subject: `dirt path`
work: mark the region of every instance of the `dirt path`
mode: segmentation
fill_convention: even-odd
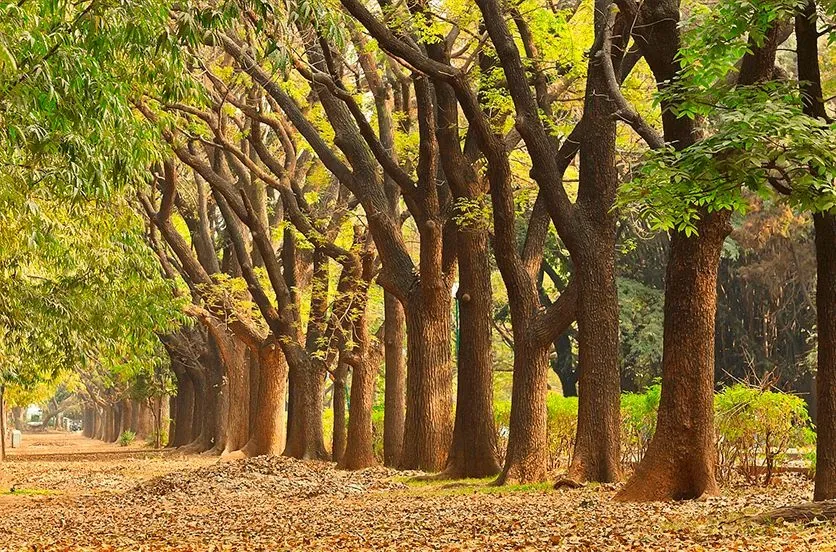
[[[829,524],[763,526],[739,518],[777,506],[809,499],[811,482],[789,474],[771,488],[728,489],[724,495],[703,501],[672,504],[626,505],[611,502],[615,487],[593,486],[571,491],[550,491],[543,485],[511,490],[491,488],[483,482],[412,484],[405,475],[381,468],[352,473],[335,470],[331,464],[300,462],[283,458],[261,458],[230,462],[205,457],[155,453],[137,448],[129,451],[77,437],[43,436],[0,467],[0,494],[14,486],[17,493],[0,495],[0,550],[381,550],[695,550],[819,550],[836,552],[836,526]]]

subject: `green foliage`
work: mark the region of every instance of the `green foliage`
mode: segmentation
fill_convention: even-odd
[[[622,436],[622,463],[628,466],[641,460],[645,453],[656,428],[657,414],[662,387],[658,384],[650,386],[644,393],[626,393],[621,395]]]
[[[768,483],[775,467],[780,464],[789,448],[801,447],[814,441],[814,432],[809,428],[810,420],[803,399],[793,395],[736,384],[715,395],[716,429],[718,440],[720,479],[728,479],[733,470],[739,471],[749,482],[761,481]]]
[[[129,430],[124,430],[120,435],[118,439],[118,444],[122,447],[126,447],[132,443],[133,443],[136,437],[136,432]]]
[[[661,358],[663,334],[663,292],[628,278],[619,278],[617,282],[619,297],[619,320],[621,362],[624,375],[631,380],[637,389],[643,389],[661,374]]]

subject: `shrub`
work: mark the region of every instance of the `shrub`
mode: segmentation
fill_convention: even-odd
[[[136,437],[136,433],[129,430],[124,430],[120,435],[118,439],[118,444],[123,447],[126,447],[134,441]]]
[[[661,387],[658,383],[650,387],[643,393],[626,393],[621,396],[622,438],[622,464],[628,467],[642,459],[656,428],[656,421],[661,391]]]
[[[567,469],[571,460],[575,442],[576,429],[578,418],[578,397],[564,397],[560,394],[552,392],[547,395],[547,426],[549,449],[549,469],[554,470],[560,469],[561,461],[565,460]]]
[[[768,484],[775,468],[783,459],[788,448],[804,446],[812,442],[814,435],[809,426],[810,419],[803,399],[794,395],[765,390],[736,383],[715,395],[715,423],[717,435],[718,463],[718,476],[726,481],[735,469],[751,483],[757,482],[763,472],[762,484]]]

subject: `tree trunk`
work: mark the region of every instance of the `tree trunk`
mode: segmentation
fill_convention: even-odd
[[[5,394],[5,384],[0,384],[0,461],[4,461],[6,454],[6,417]]]
[[[257,412],[252,427],[249,441],[243,449],[244,454],[248,456],[269,455],[280,455],[285,445],[285,398],[287,391],[288,367],[283,353],[278,345],[274,342],[270,342],[263,345],[259,353],[259,362],[260,366],[258,373],[260,379],[258,383]]]
[[[259,411],[259,386],[261,377],[260,372],[261,368],[260,363],[260,358],[261,352],[258,354],[250,354],[249,369],[249,425],[251,436],[257,419],[261,413]]]
[[[563,333],[553,342],[555,349],[555,358],[551,361],[552,369],[560,379],[563,397],[576,397],[578,393],[577,390],[578,374],[573,364],[572,345],[568,331]]]
[[[189,375],[187,370],[183,364],[178,360],[172,359],[172,368],[175,373],[177,381],[176,408],[176,413],[174,417],[174,433],[171,437],[173,446],[180,447],[189,444],[192,439],[192,434],[195,399],[195,390],[193,382]]]
[[[376,464],[373,447],[372,415],[377,367],[368,350],[370,345],[366,342],[358,353],[359,362],[352,368],[352,377],[346,450],[343,457],[338,466],[345,469],[354,470],[365,468]]]
[[[624,501],[641,501],[690,499],[719,492],[715,477],[717,457],[715,444],[713,408],[714,344],[717,273],[723,241],[728,234],[729,211],[702,214],[703,219],[697,223],[699,235],[688,237],[679,231],[672,235],[666,277],[661,395],[656,430],[645,456],[628,482],[615,498]]]
[[[419,469],[427,471],[439,471],[444,468],[452,437],[452,380],[450,338],[450,298],[445,288],[441,286],[431,289],[422,289],[413,296],[405,308],[407,339],[407,395],[404,437],[400,468],[405,469]]]
[[[328,456],[324,443],[323,426],[322,421],[325,378],[324,370],[320,369],[306,359],[298,359],[290,365],[289,373],[292,384],[290,390],[291,396],[289,400],[291,410],[289,413],[290,421],[288,426],[287,441],[283,455],[301,459],[307,459],[326,460]]]
[[[548,345],[535,346],[528,340],[522,337],[527,328],[519,327],[520,332],[515,331],[511,414],[509,428],[509,438],[503,470],[496,481],[498,485],[544,481],[547,476],[548,446],[546,405],[548,362]]]
[[[616,128],[615,105],[607,95],[599,92],[607,89],[603,58],[596,55],[589,58],[584,110],[584,138],[579,147],[579,185],[575,236],[567,243],[580,286],[577,307],[578,341],[578,422],[574,450],[568,476],[575,481],[615,482],[620,478],[620,382],[618,338],[619,313],[615,273],[616,220],[612,211],[619,179],[616,163]],[[595,36],[600,38],[607,24],[611,3],[607,0],[596,0],[594,20]]]
[[[228,381],[228,396],[229,394],[226,444],[223,451],[224,455],[241,449],[246,445],[249,438],[249,409],[250,405],[249,384],[249,357],[252,353],[236,340],[234,340],[236,347],[240,348],[235,355],[236,359],[234,363],[225,362]]]
[[[176,395],[168,397],[168,430],[166,447],[171,448],[176,447],[175,440],[176,427],[177,409],[177,400]]]
[[[346,418],[347,392],[347,378],[350,366],[340,359],[336,371],[333,383],[332,399],[333,417],[332,442],[332,461],[341,464],[345,453],[347,436],[346,431],[347,427]]]
[[[119,435],[127,431],[131,431],[133,427],[132,425],[133,415],[133,402],[129,399],[123,399],[120,403],[121,416],[120,419]]]
[[[578,423],[574,451],[568,475],[574,481],[614,482],[620,478],[620,438],[621,426],[620,403],[620,374],[618,362],[618,299],[615,278],[615,233],[613,225],[607,224],[600,234],[590,232],[589,243],[595,245],[586,248],[584,254],[574,254],[575,273],[580,285],[577,309],[579,355],[578,372]]]
[[[817,257],[817,281],[816,294],[818,349],[816,384],[818,417],[817,427],[817,449],[814,500],[818,501],[836,498],[836,213],[816,213],[814,217],[816,253]]]
[[[395,296],[387,292],[384,296],[384,308],[385,312],[384,331],[385,374],[383,442],[384,456],[384,465],[395,468],[399,463],[402,450],[405,421],[406,373],[406,365],[404,353],[405,329],[405,319],[402,305]]]
[[[498,474],[500,469],[497,453],[497,440],[493,409],[493,392],[491,340],[492,303],[488,236],[485,230],[460,228],[457,235],[460,283],[457,295],[459,311],[461,338],[458,353],[458,377],[456,408],[452,442],[443,476],[453,478],[479,478]]]

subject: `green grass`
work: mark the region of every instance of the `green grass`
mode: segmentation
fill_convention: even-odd
[[[477,493],[482,494],[496,494],[520,492],[537,492],[551,489],[551,483],[547,482],[529,484],[496,486],[492,484],[496,477],[462,479],[458,480],[437,480],[431,479],[427,480],[410,477],[399,477],[394,480],[407,485],[408,489],[406,493],[411,494],[429,496],[465,495]]]
[[[19,488],[12,491],[11,490],[3,492],[0,492],[0,495],[7,496],[43,496],[56,494],[59,492],[54,490],[44,489],[23,489]]]

